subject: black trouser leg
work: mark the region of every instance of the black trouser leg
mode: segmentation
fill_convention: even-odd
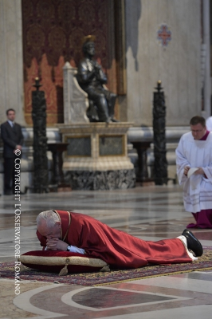
[[[4,158],[4,192],[5,194],[9,194],[9,193],[13,194],[14,180],[14,158]]]

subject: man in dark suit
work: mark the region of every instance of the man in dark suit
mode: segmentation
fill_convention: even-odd
[[[4,194],[6,195],[10,195],[14,193],[14,179],[15,161],[15,157],[19,157],[20,159],[23,142],[23,136],[21,128],[21,126],[13,121],[15,121],[15,110],[13,109],[8,109],[6,112],[7,117],[7,121],[1,125],[1,137],[3,141],[4,148],[3,152],[4,164]]]

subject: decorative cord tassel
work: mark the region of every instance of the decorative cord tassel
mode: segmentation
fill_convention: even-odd
[[[26,268],[22,263],[20,266],[20,272],[24,271],[25,269],[26,271]]]
[[[60,276],[64,276],[68,274],[68,268],[67,267],[68,265],[67,264],[60,270],[59,275]]]
[[[103,266],[103,268],[99,271],[102,272],[109,272],[110,270],[109,265],[107,265]]]
[[[64,276],[68,274],[68,267],[69,261],[70,260],[66,259],[66,263],[64,267],[60,270],[59,276]]]

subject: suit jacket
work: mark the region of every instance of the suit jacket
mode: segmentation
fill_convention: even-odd
[[[23,145],[23,136],[21,126],[15,122],[13,128],[7,121],[1,125],[1,137],[3,141],[4,148],[3,153],[4,158],[13,158],[14,156],[14,150],[16,147],[16,145]]]

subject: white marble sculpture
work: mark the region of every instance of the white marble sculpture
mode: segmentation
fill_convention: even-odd
[[[71,66],[69,62],[66,62],[63,68],[64,82],[63,91],[64,89],[64,123],[66,124],[79,123],[89,123],[89,120],[86,114],[86,111],[89,105],[88,99],[87,97],[87,93],[83,91],[80,87],[76,78],[76,76],[77,70]]]

